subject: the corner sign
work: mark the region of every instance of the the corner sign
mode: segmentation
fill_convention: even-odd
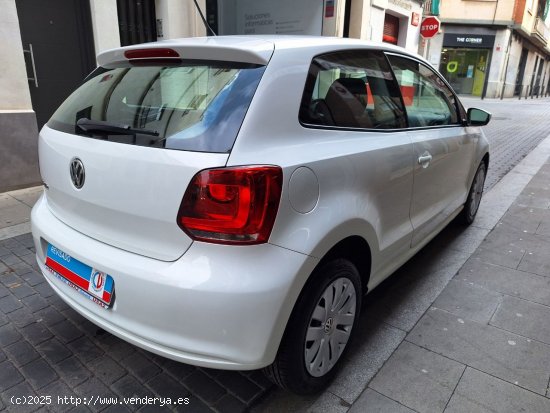
[[[434,16],[429,16],[422,20],[420,31],[420,35],[424,38],[430,38],[434,36],[439,32],[440,28],[440,22],[438,18]]]
[[[493,48],[495,40],[495,35],[481,35],[471,34],[463,33],[465,34],[445,33],[443,40],[443,47],[452,47],[475,48]]]

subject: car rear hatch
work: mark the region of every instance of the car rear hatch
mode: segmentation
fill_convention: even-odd
[[[263,72],[273,52],[273,44],[262,40],[233,38],[229,39],[193,39],[136,46],[109,51],[97,57],[100,65],[60,107],[40,133],[39,148],[41,175],[47,187],[46,194],[50,210],[60,220],[74,229],[104,243],[138,254],[166,261],[177,260],[193,242],[177,225],[176,218],[185,190],[195,174],[203,169],[224,166]]]

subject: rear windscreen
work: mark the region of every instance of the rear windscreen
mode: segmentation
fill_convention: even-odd
[[[180,65],[167,67],[160,66],[97,68],[84,82],[59,108],[48,122],[50,128],[69,133],[105,140],[137,145],[194,151],[226,153],[231,150],[247,110],[266,66],[255,66],[231,63],[189,62]],[[98,127],[83,128],[77,124],[79,120]]]

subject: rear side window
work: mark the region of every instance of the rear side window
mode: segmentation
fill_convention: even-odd
[[[375,129],[390,129],[406,127],[406,118],[399,91],[387,61],[382,53],[373,51],[359,51],[355,50],[328,54],[316,57],[310,67],[304,93],[301,104],[299,118],[302,123],[312,125]]]
[[[391,64],[401,89],[410,127],[421,127],[443,125],[453,125],[458,123],[457,104],[454,94],[439,76],[434,71],[418,61],[402,57],[392,55],[388,55]]]
[[[160,66],[97,68],[86,80],[57,110],[48,123],[49,127],[64,132],[129,144],[185,150],[223,153],[231,150],[249,105],[264,71],[265,67],[229,63],[185,62],[181,65],[168,67]],[[85,119],[85,129],[82,126]]]

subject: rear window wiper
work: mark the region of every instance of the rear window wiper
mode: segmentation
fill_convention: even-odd
[[[76,124],[79,128],[85,132],[90,133],[92,132],[104,134],[129,135],[133,135],[140,134],[154,136],[159,136],[159,132],[152,130],[146,129],[134,128],[129,125],[112,123],[107,121],[91,120],[87,118],[80,118]]]

